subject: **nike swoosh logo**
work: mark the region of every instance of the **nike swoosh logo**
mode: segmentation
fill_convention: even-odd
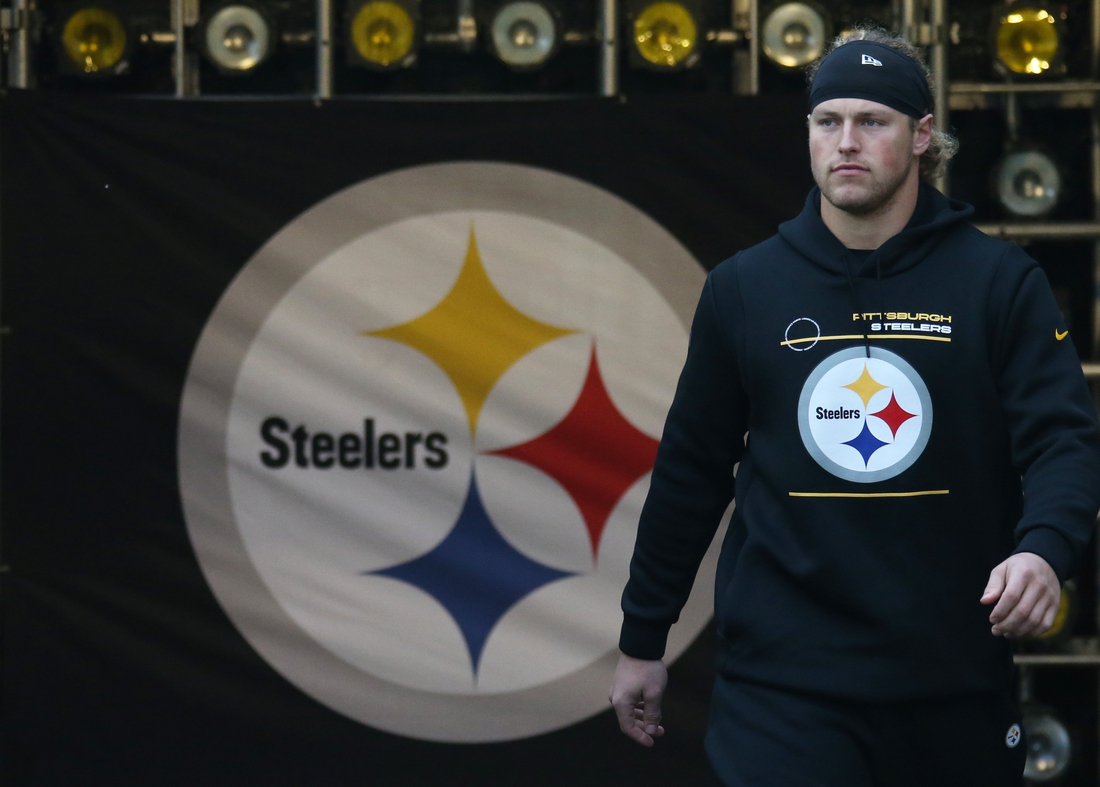
[[[1064,339],[1068,334],[1068,330],[1060,333],[1056,330],[1055,333],[1056,340],[1060,341]]]

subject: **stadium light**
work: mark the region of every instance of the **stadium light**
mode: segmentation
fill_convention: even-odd
[[[765,56],[775,64],[785,69],[795,69],[807,66],[821,55],[831,34],[831,20],[823,8],[815,3],[807,0],[798,0],[794,2],[786,2],[772,8],[765,16],[761,29],[761,44]]]
[[[409,66],[415,61],[419,40],[419,4],[408,0],[369,0],[353,3],[349,7],[347,27],[348,63],[378,70],[389,70]]]
[[[1056,72],[1063,58],[1063,37],[1056,14],[1051,10],[1040,7],[1010,7],[997,14],[994,50],[999,64],[1013,74],[1032,76]]]
[[[1048,214],[1059,202],[1062,196],[1062,178],[1058,167],[1052,157],[1040,150],[1031,148],[1020,148],[1003,157],[996,170],[995,179],[995,195],[1002,208],[1011,215],[1022,218],[1039,218]]]
[[[1022,720],[1027,748],[1027,757],[1024,770],[1024,779],[1032,783],[1045,783],[1054,781],[1066,772],[1072,759],[1072,742],[1067,728],[1050,710],[1034,709],[1025,713]]]
[[[127,69],[132,36],[129,35],[118,14],[105,6],[81,7],[68,15],[62,27],[60,43],[64,56],[62,60],[66,71],[90,77],[111,76]]]
[[[631,65],[660,70],[676,69],[693,66],[699,60],[699,13],[684,3],[667,0],[636,4],[631,27]]]
[[[560,25],[554,12],[544,3],[527,0],[517,0],[500,6],[493,16],[490,25],[490,45],[494,53],[502,62],[515,69],[535,68],[544,64],[556,50],[560,39]]]
[[[250,5],[232,4],[222,6],[211,13],[204,22],[201,37],[203,53],[218,69],[226,73],[243,73],[251,71],[265,61],[271,53],[274,39],[273,26],[261,10]]]

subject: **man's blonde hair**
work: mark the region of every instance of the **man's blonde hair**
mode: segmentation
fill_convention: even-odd
[[[927,81],[934,104],[937,88],[930,70],[921,51],[905,39],[883,28],[867,26],[852,28],[831,41],[819,58],[807,68],[807,81],[811,85],[823,60],[837,48],[850,42],[862,40],[876,42],[898,50],[918,64]],[[958,152],[959,142],[954,136],[936,127],[934,121],[930,145],[919,160],[919,176],[930,184],[945,172],[949,161]],[[917,119],[910,118],[910,129],[916,129]]]

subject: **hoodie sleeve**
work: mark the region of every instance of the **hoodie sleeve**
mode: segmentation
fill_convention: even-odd
[[[1004,415],[1009,429],[1013,462],[1023,478],[1024,511],[1015,531],[1016,553],[1031,552],[1047,560],[1062,582],[1073,575],[1094,530],[1100,499],[1100,428],[1078,357],[1043,271],[1020,249],[1013,244],[1002,262],[1002,270],[1019,272],[1002,278],[1002,293],[993,292],[993,303],[1005,304],[996,316],[993,350],[993,366]]]
[[[670,626],[676,622],[693,586],[695,574],[734,492],[733,467],[743,452],[749,411],[732,344],[736,331],[734,315],[741,315],[741,304],[734,285],[723,289],[718,296],[714,272],[707,279],[692,324],[688,354],[666,422],[639,528],[630,568],[630,578],[622,598],[624,617],[620,640],[621,652],[642,659],[662,659]]]

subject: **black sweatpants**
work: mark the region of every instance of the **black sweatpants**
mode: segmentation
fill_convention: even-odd
[[[859,702],[808,695],[718,677],[715,687],[705,748],[717,773],[727,787],[1021,787],[1027,745],[1020,730],[1021,714],[1010,692],[882,703]]]

